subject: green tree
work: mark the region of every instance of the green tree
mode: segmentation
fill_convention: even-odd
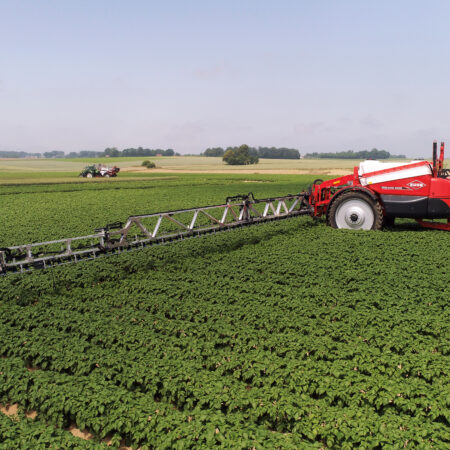
[[[120,156],[120,152],[121,153],[116,147],[111,147],[113,148],[107,148],[104,150],[104,154],[105,156],[116,157]]]
[[[224,156],[225,151],[224,150],[224,149],[220,147],[215,147],[217,148],[210,148],[206,149],[203,153],[203,156],[214,157],[219,157]]]
[[[259,147],[257,152],[260,159],[300,159],[300,153],[297,149],[285,148],[284,147],[280,148],[270,147],[272,148],[266,147]]]
[[[228,148],[223,157],[223,161],[230,165],[241,165],[258,164],[259,160],[258,156],[251,154],[249,146],[244,144],[239,147]]]
[[[318,158],[341,159],[387,159],[391,157],[390,153],[384,150],[379,150],[374,148],[371,150],[362,150],[356,152],[352,150],[337,152],[332,152],[316,153],[318,152],[311,153],[307,153],[304,158]]]
[[[46,152],[44,153],[44,157],[47,158],[63,158],[64,156],[64,152],[62,151],[58,151],[54,150],[56,151]]]

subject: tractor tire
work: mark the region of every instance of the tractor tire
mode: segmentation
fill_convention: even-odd
[[[89,178],[93,178],[93,174],[89,172],[89,173],[86,174],[86,177]]]
[[[364,230],[378,230],[382,228],[383,224],[383,211],[379,202],[373,200],[367,195],[361,192],[349,191],[339,196],[331,205],[328,215],[328,222],[331,227],[341,229]]]
[[[109,178],[110,176],[107,172],[104,176],[104,178]]]

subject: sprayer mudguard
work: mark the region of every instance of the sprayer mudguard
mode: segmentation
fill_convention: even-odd
[[[428,216],[426,217],[435,219],[440,218],[450,218],[450,199],[446,199],[429,198],[428,207]]]
[[[386,216],[408,218],[424,218],[428,216],[428,196],[396,195],[381,195],[380,197],[384,207]]]

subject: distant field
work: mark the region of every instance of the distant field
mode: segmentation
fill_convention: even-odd
[[[296,160],[274,159],[261,159],[257,165],[245,166],[230,166],[224,163],[221,157],[184,156],[180,157],[169,157],[113,158],[109,158],[105,161],[109,164],[117,164],[125,168],[129,168],[133,167],[138,168],[143,160],[151,160],[155,162],[158,169],[167,170],[200,171],[219,171],[235,172],[250,171],[251,173],[272,170],[296,170],[301,171],[318,169],[322,170],[339,169],[349,169],[351,170],[357,160]],[[83,159],[81,164],[90,163],[99,163],[100,159]],[[67,162],[74,162],[79,163],[81,160],[71,159]]]
[[[173,171],[215,171],[240,172],[244,171],[259,172],[270,170],[289,170],[306,171],[318,169],[320,170],[343,169],[351,170],[351,168],[360,161],[354,160],[294,160],[272,159],[261,159],[258,165],[244,166],[231,166],[224,164],[221,157],[203,157],[188,156],[184,157],[130,157],[110,158],[104,159],[98,158],[76,159],[14,159],[0,160],[0,171],[30,171],[63,172],[80,171],[85,165],[99,163],[110,165],[117,165],[124,169],[141,169],[141,163],[145,160],[151,160],[155,162],[158,170]]]
[[[354,166],[359,164],[361,160],[318,159],[294,160],[270,159],[261,159],[258,165],[244,166],[230,166],[223,163],[221,158],[193,156],[183,156],[181,157],[137,157],[69,159],[0,159],[0,183],[4,184],[28,182],[55,182],[74,181],[83,167],[89,164],[100,163],[111,165],[118,165],[121,169],[118,179],[126,177],[152,177],[162,173],[187,173],[264,174],[294,174],[342,175],[350,173]],[[148,159],[156,163],[157,169],[147,169],[141,166],[142,161]]]

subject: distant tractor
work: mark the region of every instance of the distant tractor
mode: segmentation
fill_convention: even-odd
[[[112,167],[107,167],[100,164],[98,165],[94,165],[86,166],[81,172],[79,176],[85,178],[104,177],[102,178],[116,177],[121,168],[116,166]]]

